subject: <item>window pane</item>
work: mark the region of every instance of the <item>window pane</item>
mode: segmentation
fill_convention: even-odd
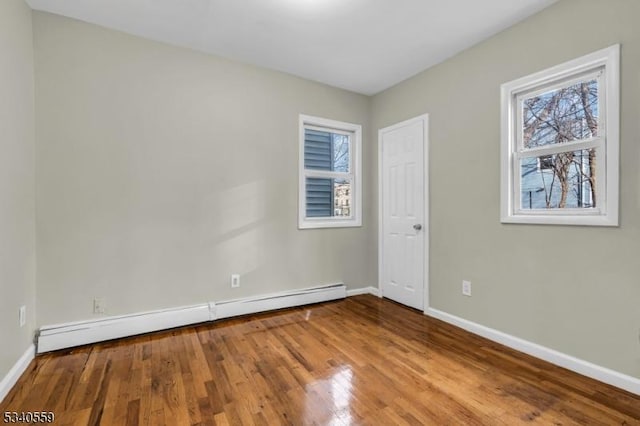
[[[350,144],[350,137],[346,135],[338,134],[332,134],[333,153],[333,171],[336,171],[348,173],[349,172]]]
[[[533,97],[525,98],[522,102],[523,126],[522,130],[523,144],[525,148],[532,148],[578,140],[587,139],[598,135],[598,83],[596,79],[590,79],[568,85]]]
[[[350,180],[344,179],[306,178],[306,217],[310,218],[335,217],[350,217],[352,206],[352,186]]]
[[[334,216],[339,217],[351,217],[352,199],[352,186],[350,181],[345,179],[334,179]]]
[[[596,207],[595,179],[596,175],[596,160],[595,149],[589,149],[562,153],[546,156],[526,158],[520,161],[521,179],[521,209],[589,208]]]
[[[332,216],[332,206],[333,202],[332,189],[332,179],[310,178],[306,178],[306,217],[328,217]]]
[[[350,137],[346,135],[306,128],[305,130],[304,159],[304,165],[305,169],[335,171],[348,173],[350,161]]]

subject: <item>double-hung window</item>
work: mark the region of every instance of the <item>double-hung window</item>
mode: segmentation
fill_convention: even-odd
[[[361,226],[361,172],[360,167],[362,130],[360,125],[342,122],[304,115],[300,115],[299,199],[299,228],[319,228]]]
[[[615,45],[566,63],[502,85],[502,151],[501,222],[618,226],[619,91],[619,46]]]

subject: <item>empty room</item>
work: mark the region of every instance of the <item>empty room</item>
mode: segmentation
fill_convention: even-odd
[[[636,0],[243,0],[1,0],[0,5],[0,414],[3,424],[116,425],[640,425],[640,3]]]

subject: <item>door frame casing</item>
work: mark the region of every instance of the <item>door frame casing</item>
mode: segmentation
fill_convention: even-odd
[[[423,312],[426,313],[429,308],[429,266],[430,226],[429,196],[429,114],[425,113],[416,117],[382,128],[378,130],[378,291],[379,297],[383,297],[383,279],[384,253],[384,236],[383,231],[384,227],[383,170],[383,137],[384,133],[406,126],[415,122],[422,122],[423,130],[423,189],[424,187],[423,225],[424,237],[423,242],[424,246],[423,271]]]

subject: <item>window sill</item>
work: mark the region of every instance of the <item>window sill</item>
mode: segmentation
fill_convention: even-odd
[[[362,226],[361,220],[351,219],[329,220],[319,219],[321,220],[305,220],[298,223],[298,229],[307,229],[330,228],[339,228],[358,227]]]
[[[615,227],[619,226],[617,219],[602,215],[556,215],[550,216],[544,215],[531,215],[519,214],[517,215],[509,215],[501,217],[501,223],[525,224],[548,225],[564,225],[587,226],[602,226]]]

